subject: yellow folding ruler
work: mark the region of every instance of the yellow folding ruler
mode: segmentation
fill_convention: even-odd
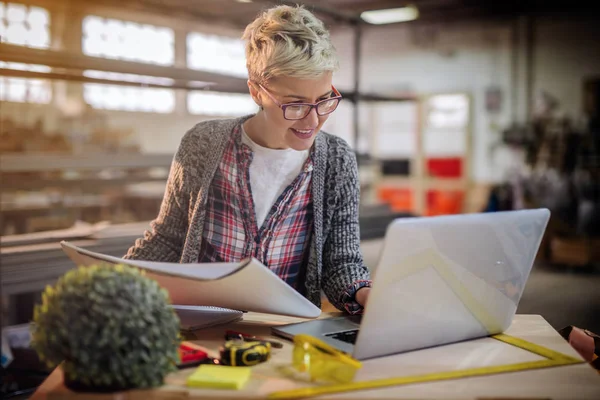
[[[356,382],[340,384],[326,385],[275,392],[271,393],[267,398],[274,399],[288,399],[312,397],[322,395],[419,383],[447,380],[537,369],[584,363],[581,359],[575,358],[518,338],[504,334],[497,334],[489,337],[520,348],[546,358],[542,360],[495,366],[490,366],[443,372]],[[496,332],[500,331],[500,325],[472,295],[468,289],[454,274],[448,264],[434,251],[427,249],[405,260],[404,264],[395,270],[405,277],[426,268],[434,268],[466,307],[488,332]]]
[[[353,391],[365,390],[427,382],[439,381],[479,376],[553,367],[584,363],[584,361],[509,335],[499,334],[490,337],[531,352],[547,359],[542,360],[495,366],[490,366],[445,372],[400,377],[386,378],[375,380],[311,387],[270,393],[269,399],[289,399],[302,398]]]

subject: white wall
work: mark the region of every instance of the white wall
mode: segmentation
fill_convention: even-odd
[[[511,28],[509,24],[481,24],[442,26],[412,26],[408,24],[384,27],[370,27],[364,31],[362,42],[361,91],[392,95],[403,94],[420,95],[443,92],[467,92],[472,98],[472,145],[471,176],[475,182],[496,182],[504,179],[506,170],[520,160],[520,155],[502,146],[497,146],[501,133],[518,115],[512,116],[513,103],[512,72]],[[562,20],[541,18],[536,21],[533,81],[534,92],[543,89],[558,97],[565,110],[573,116],[580,116],[582,79],[592,74],[600,74],[600,30],[590,21]],[[342,60],[341,70],[334,79],[340,87],[352,89],[353,32],[349,29],[333,30],[332,36]],[[485,91],[491,87],[500,88],[502,95],[502,106],[499,113],[487,113],[485,106]],[[521,107],[524,100],[518,98],[524,94],[522,87],[517,94],[517,107]],[[519,59],[521,65],[525,60]]]
[[[510,30],[506,27],[495,27],[473,26],[466,28],[427,28],[415,29],[407,26],[369,28],[364,32],[362,42],[361,91],[390,95],[409,94],[420,95],[443,92],[466,92],[472,97],[473,111],[472,128],[473,163],[472,176],[476,181],[487,181],[495,178],[485,150],[497,139],[497,132],[490,128],[491,124],[506,124],[510,119],[510,99],[507,95],[510,89]],[[485,111],[484,92],[491,86],[498,86],[504,94],[503,108],[498,115],[487,115]],[[339,86],[352,87],[351,75],[346,69],[352,57],[343,53],[347,46],[338,45],[343,62]],[[353,43],[352,33],[347,31],[336,32],[333,36],[336,43]]]

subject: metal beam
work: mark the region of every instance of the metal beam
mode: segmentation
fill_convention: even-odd
[[[344,13],[332,8],[322,6],[314,3],[323,3],[321,2],[310,2],[304,1],[300,2],[296,1],[280,0],[256,0],[256,2],[267,3],[273,5],[284,5],[295,6],[299,4],[303,5],[313,13],[328,17],[337,22],[348,24],[362,23],[361,19],[355,15],[347,13]]]
[[[75,170],[94,170],[120,168],[124,168],[128,169],[162,167],[169,168],[173,160],[173,154],[146,154],[130,153],[98,154],[86,154],[76,155],[54,154],[17,153],[13,154],[3,154],[0,158],[0,172],[4,173],[25,172],[53,171],[70,169]]]
[[[55,68],[61,68],[69,70],[94,70],[159,77],[169,78],[182,82],[200,82],[213,84],[215,88],[219,87],[219,91],[239,93],[247,93],[247,79],[243,78],[190,69],[141,63],[121,60],[115,60],[70,53],[62,51],[37,49],[7,44],[0,44],[0,53],[3,61],[11,62],[45,65]],[[193,83],[188,87],[194,87]]]
[[[360,93],[361,51],[362,31],[361,24],[356,23],[354,27],[354,88],[355,98],[353,110],[353,119],[354,141],[355,148],[358,146],[359,138],[360,122],[359,101],[358,94]]]
[[[0,76],[38,79],[57,80],[86,83],[91,83],[106,84],[124,86],[140,87],[159,88],[173,89],[194,90],[209,90],[215,92],[220,92],[235,93],[228,90],[226,86],[221,86],[207,82],[203,82],[192,85],[187,83],[186,81],[176,80],[171,84],[147,83],[108,79],[102,79],[65,73],[49,72],[40,72],[28,71],[0,68]],[[247,87],[246,90],[238,92],[237,93],[248,93]]]

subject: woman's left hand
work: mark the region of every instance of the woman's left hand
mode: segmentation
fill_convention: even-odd
[[[365,307],[368,300],[368,298],[371,288],[367,287],[363,287],[356,292],[355,298],[358,303],[363,307]]]

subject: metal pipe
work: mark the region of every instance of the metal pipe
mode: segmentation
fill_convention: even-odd
[[[308,9],[317,14],[329,17],[337,22],[355,25],[361,23],[362,20],[359,17],[341,12],[335,9],[309,3],[302,4]],[[295,1],[283,0],[256,0],[259,2],[264,3],[268,3],[274,5],[288,5],[293,7],[297,5],[302,2]]]
[[[361,51],[362,29],[361,24],[357,23],[354,26],[354,88],[353,111],[354,145],[356,149],[358,147],[360,123],[359,106],[360,94]]]
[[[527,78],[526,95],[526,116],[527,120],[533,119],[534,88],[535,70],[534,50],[535,34],[535,15],[529,15],[526,19],[526,74]]]
[[[517,111],[518,107],[518,88],[519,76],[518,78],[519,70],[519,19],[515,18],[512,23],[511,38],[511,58],[512,62],[511,69],[511,91],[512,97],[511,101],[512,105],[511,110],[511,120],[515,123],[518,119]]]

